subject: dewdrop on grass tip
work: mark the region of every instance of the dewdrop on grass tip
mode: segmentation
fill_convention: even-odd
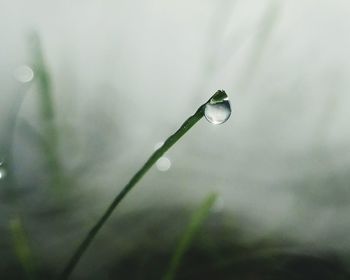
[[[206,119],[211,123],[217,125],[217,124],[221,124],[227,121],[229,118],[231,114],[231,109],[230,102],[226,93],[226,92],[222,90],[218,90],[208,102],[206,103],[204,113]]]

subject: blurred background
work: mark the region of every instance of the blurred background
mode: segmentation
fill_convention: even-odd
[[[0,279],[51,279],[58,274],[88,230],[97,220],[110,202],[159,144],[170,135],[218,89],[224,89],[230,97],[232,116],[225,124],[215,126],[202,119],[153,167],[126,198],[102,230],[75,270],[72,279],[160,279],[193,213],[210,192],[218,194],[215,203],[176,272],[178,279],[303,279],[349,279],[347,272],[350,248],[350,132],[349,127],[350,83],[350,3],[345,0],[206,0],[178,1],[162,0],[130,1],[90,0],[84,1],[0,0],[0,237]]]

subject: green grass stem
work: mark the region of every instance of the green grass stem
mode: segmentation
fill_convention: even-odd
[[[43,150],[46,156],[47,156],[49,169],[52,177],[52,183],[53,187],[56,191],[60,191],[61,187],[63,184],[63,173],[61,163],[58,154],[58,132],[55,123],[55,114],[50,73],[47,67],[39,35],[34,32],[30,38],[32,47],[33,64],[33,68],[36,78],[37,89],[39,97],[39,107],[41,120],[44,128],[44,141]]]
[[[29,245],[28,240],[21,221],[20,217],[16,217],[11,220],[9,226],[13,241],[14,250],[16,255],[26,274],[28,279],[35,279],[35,273],[36,269],[35,268],[34,259]]]
[[[216,200],[217,196],[214,192],[206,197],[198,208],[193,214],[187,227],[183,235],[180,240],[172,257],[168,268],[162,280],[172,280],[174,279],[179,266],[186,252],[189,248],[195,236],[198,232],[206,219]]]
[[[160,157],[167,151],[192,127],[204,116],[204,110],[207,102],[198,108],[196,112],[185,121],[178,130],[167,139],[162,146],[153,153],[145,163],[134,175],[115,198],[98,221],[90,230],[77,249],[71,258],[61,274],[59,279],[67,279],[71,274],[84,253],[97,234],[101,228],[105,223],[115,209],[123,199],[126,195],[135,185],[147,172]],[[218,96],[218,94],[214,94],[214,96]]]
[[[283,1],[275,0],[270,0],[269,4],[266,9],[259,24],[260,28],[255,36],[255,40],[251,54],[246,63],[245,69],[243,69],[242,74],[239,80],[238,88],[244,88],[250,84],[252,79],[258,68],[268,42],[271,37],[273,31],[277,24],[280,14],[281,8]]]

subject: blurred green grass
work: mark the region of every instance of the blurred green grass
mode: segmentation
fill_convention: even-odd
[[[292,252],[284,249],[285,244],[280,244],[279,235],[268,241],[247,244],[239,239],[239,230],[233,227],[231,219],[224,219],[220,216],[212,215],[195,242],[189,247],[179,271],[178,279],[290,279],[349,279],[346,264],[333,253],[313,251],[304,253],[305,248],[293,247]],[[103,252],[96,249],[80,271],[83,276],[92,279],[107,279],[119,276],[123,279],[160,279],[166,270],[167,262],[172,256],[174,243],[185,230],[184,223],[192,211],[182,209],[150,209],[128,216],[128,221],[124,216],[114,223],[119,226],[109,228],[110,232],[98,240]],[[55,189],[54,197],[66,194],[67,201],[72,201],[67,186],[66,175],[59,156],[60,132],[57,127],[51,77],[38,35],[33,35],[33,66],[36,76],[35,82],[39,97],[42,134],[30,131],[38,137],[43,137],[38,142],[47,160],[51,183],[41,187]],[[14,258],[2,269],[9,278],[30,279],[37,268],[25,232],[22,222],[11,212],[9,221],[12,240]],[[254,75],[277,16],[277,8],[273,7],[272,11],[268,10],[263,18],[261,31],[256,38],[255,47],[243,79],[247,83]],[[346,195],[340,196],[327,189],[326,194],[318,192],[319,178],[309,178],[315,186],[315,191],[305,190],[302,182],[300,191],[314,199],[316,203],[325,203],[321,200],[330,195],[334,195],[336,200],[342,197],[346,203]],[[43,262],[39,267],[39,278],[46,279],[53,278],[56,270],[63,258],[57,257],[57,263]],[[153,238],[165,228],[174,228],[176,234],[167,232],[170,236],[158,239]],[[12,163],[8,160],[9,175],[7,179],[7,186],[14,187],[15,181],[10,182],[12,171]],[[117,245],[110,249],[108,241],[119,238],[125,242],[115,241]],[[114,256],[112,251],[123,247],[124,255]],[[216,57],[208,61],[208,69],[212,68]],[[338,184],[345,195],[347,191],[343,184]],[[347,178],[346,173],[343,177],[335,176],[347,182]],[[63,219],[71,219],[70,211]],[[157,211],[162,212],[163,218],[159,219]],[[42,209],[50,216],[50,209]],[[323,134],[324,124],[321,120],[321,129]],[[9,152],[13,141],[9,141]],[[141,231],[136,235],[130,234],[136,231]],[[95,259],[102,260],[98,265]],[[209,69],[206,75],[211,76]],[[2,254],[8,254],[5,249]],[[89,267],[95,263],[95,268]],[[104,250],[109,251],[105,256]],[[328,185],[335,185],[331,181]],[[69,208],[68,203],[63,206]],[[15,202],[13,208],[18,206]],[[41,260],[46,258],[42,255]],[[90,271],[91,275],[86,274]]]

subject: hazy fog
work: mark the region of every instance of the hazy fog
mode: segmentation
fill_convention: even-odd
[[[223,125],[213,126],[203,119],[166,155],[171,161],[171,168],[165,172],[153,169],[123,203],[124,209],[160,204],[165,205],[181,202],[196,203],[211,190],[220,193],[223,209],[246,219],[245,228],[254,235],[279,232],[301,240],[310,241],[341,250],[350,250],[350,205],[350,132],[349,128],[350,6],[348,1],[315,0],[181,1],[91,1],[0,1],[0,121],[1,136],[5,138],[13,104],[23,97],[12,147],[17,180],[20,188],[29,188],[41,182],[45,176],[35,142],[20,128],[22,120],[40,132],[41,124],[36,114],[37,98],[35,80],[23,84],[13,75],[20,65],[32,65],[28,37],[34,30],[39,34],[46,62],[51,75],[55,106],[55,120],[60,132],[60,157],[67,174],[76,174],[76,191],[82,198],[82,207],[87,207],[83,199],[92,195],[96,204],[88,206],[99,212],[152,152],[155,144],[163,140],[218,89],[226,89],[233,109],[231,119]]]

